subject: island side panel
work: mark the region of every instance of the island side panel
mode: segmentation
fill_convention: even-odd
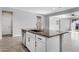
[[[52,37],[47,39],[47,52],[59,52],[60,50],[60,36],[58,35],[59,36]]]

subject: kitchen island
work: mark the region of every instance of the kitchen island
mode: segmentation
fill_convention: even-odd
[[[26,41],[25,46],[32,52],[62,52],[62,39],[64,34],[69,33],[67,32],[58,32],[52,31],[52,35],[49,35],[49,33],[41,31],[40,32],[36,32],[29,30],[22,29],[25,30],[26,35],[25,36],[25,43]],[[23,35],[23,37],[24,37],[24,36]]]

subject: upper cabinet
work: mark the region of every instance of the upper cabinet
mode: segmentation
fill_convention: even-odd
[[[45,29],[47,33],[48,31],[50,35],[51,31],[67,31],[71,30],[71,24],[70,26],[73,15],[72,17],[72,13],[66,13],[68,14],[64,14],[52,16],[53,15],[49,16],[46,16],[45,19]]]
[[[49,18],[49,33],[51,33],[51,31],[66,31],[70,30],[70,25],[71,19],[70,18],[71,14],[62,14],[64,15],[51,16]]]
[[[59,31],[59,17],[54,16],[50,16],[52,17],[49,17],[49,30],[52,31]]]
[[[60,19],[65,18],[70,18],[71,17],[71,13],[67,14],[64,14],[60,15]]]

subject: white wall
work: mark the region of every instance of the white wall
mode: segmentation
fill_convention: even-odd
[[[17,9],[7,8],[7,7],[6,8],[4,7],[4,8],[0,8],[0,9],[2,11],[2,10],[11,11],[13,12],[13,37],[16,37],[16,36],[21,36],[21,29],[25,28],[24,29],[36,29],[36,21],[37,19],[36,19],[36,16],[42,16],[44,20],[44,17],[42,15],[39,15],[39,14],[29,13],[29,12],[25,12],[20,10],[16,10]],[[2,37],[1,26],[0,26],[0,38]],[[0,12],[0,18],[1,18],[1,12]],[[42,23],[42,25],[45,25]],[[0,23],[0,25],[2,24]],[[1,19],[0,19],[1,20]],[[1,22],[1,21],[0,21]],[[44,22],[44,21],[43,21]]]
[[[1,9],[0,11],[0,39],[2,39],[2,34],[1,23]]]
[[[14,38],[16,36],[21,36],[21,29],[25,28],[26,29],[35,29],[36,27],[36,16],[38,15],[30,13],[26,12],[26,13],[18,10],[14,10],[13,17],[13,34]]]

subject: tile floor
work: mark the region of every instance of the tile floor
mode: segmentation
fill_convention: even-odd
[[[0,52],[28,52],[28,50],[23,46],[21,41],[17,39],[19,39],[19,37],[11,38],[13,37],[4,37],[2,38],[4,39],[0,40]]]
[[[77,34],[68,33],[67,34],[63,36],[63,41],[62,44],[63,42],[62,47],[63,52],[79,52],[79,35],[78,34],[76,35]],[[73,36],[72,37],[72,35],[73,35]]]

